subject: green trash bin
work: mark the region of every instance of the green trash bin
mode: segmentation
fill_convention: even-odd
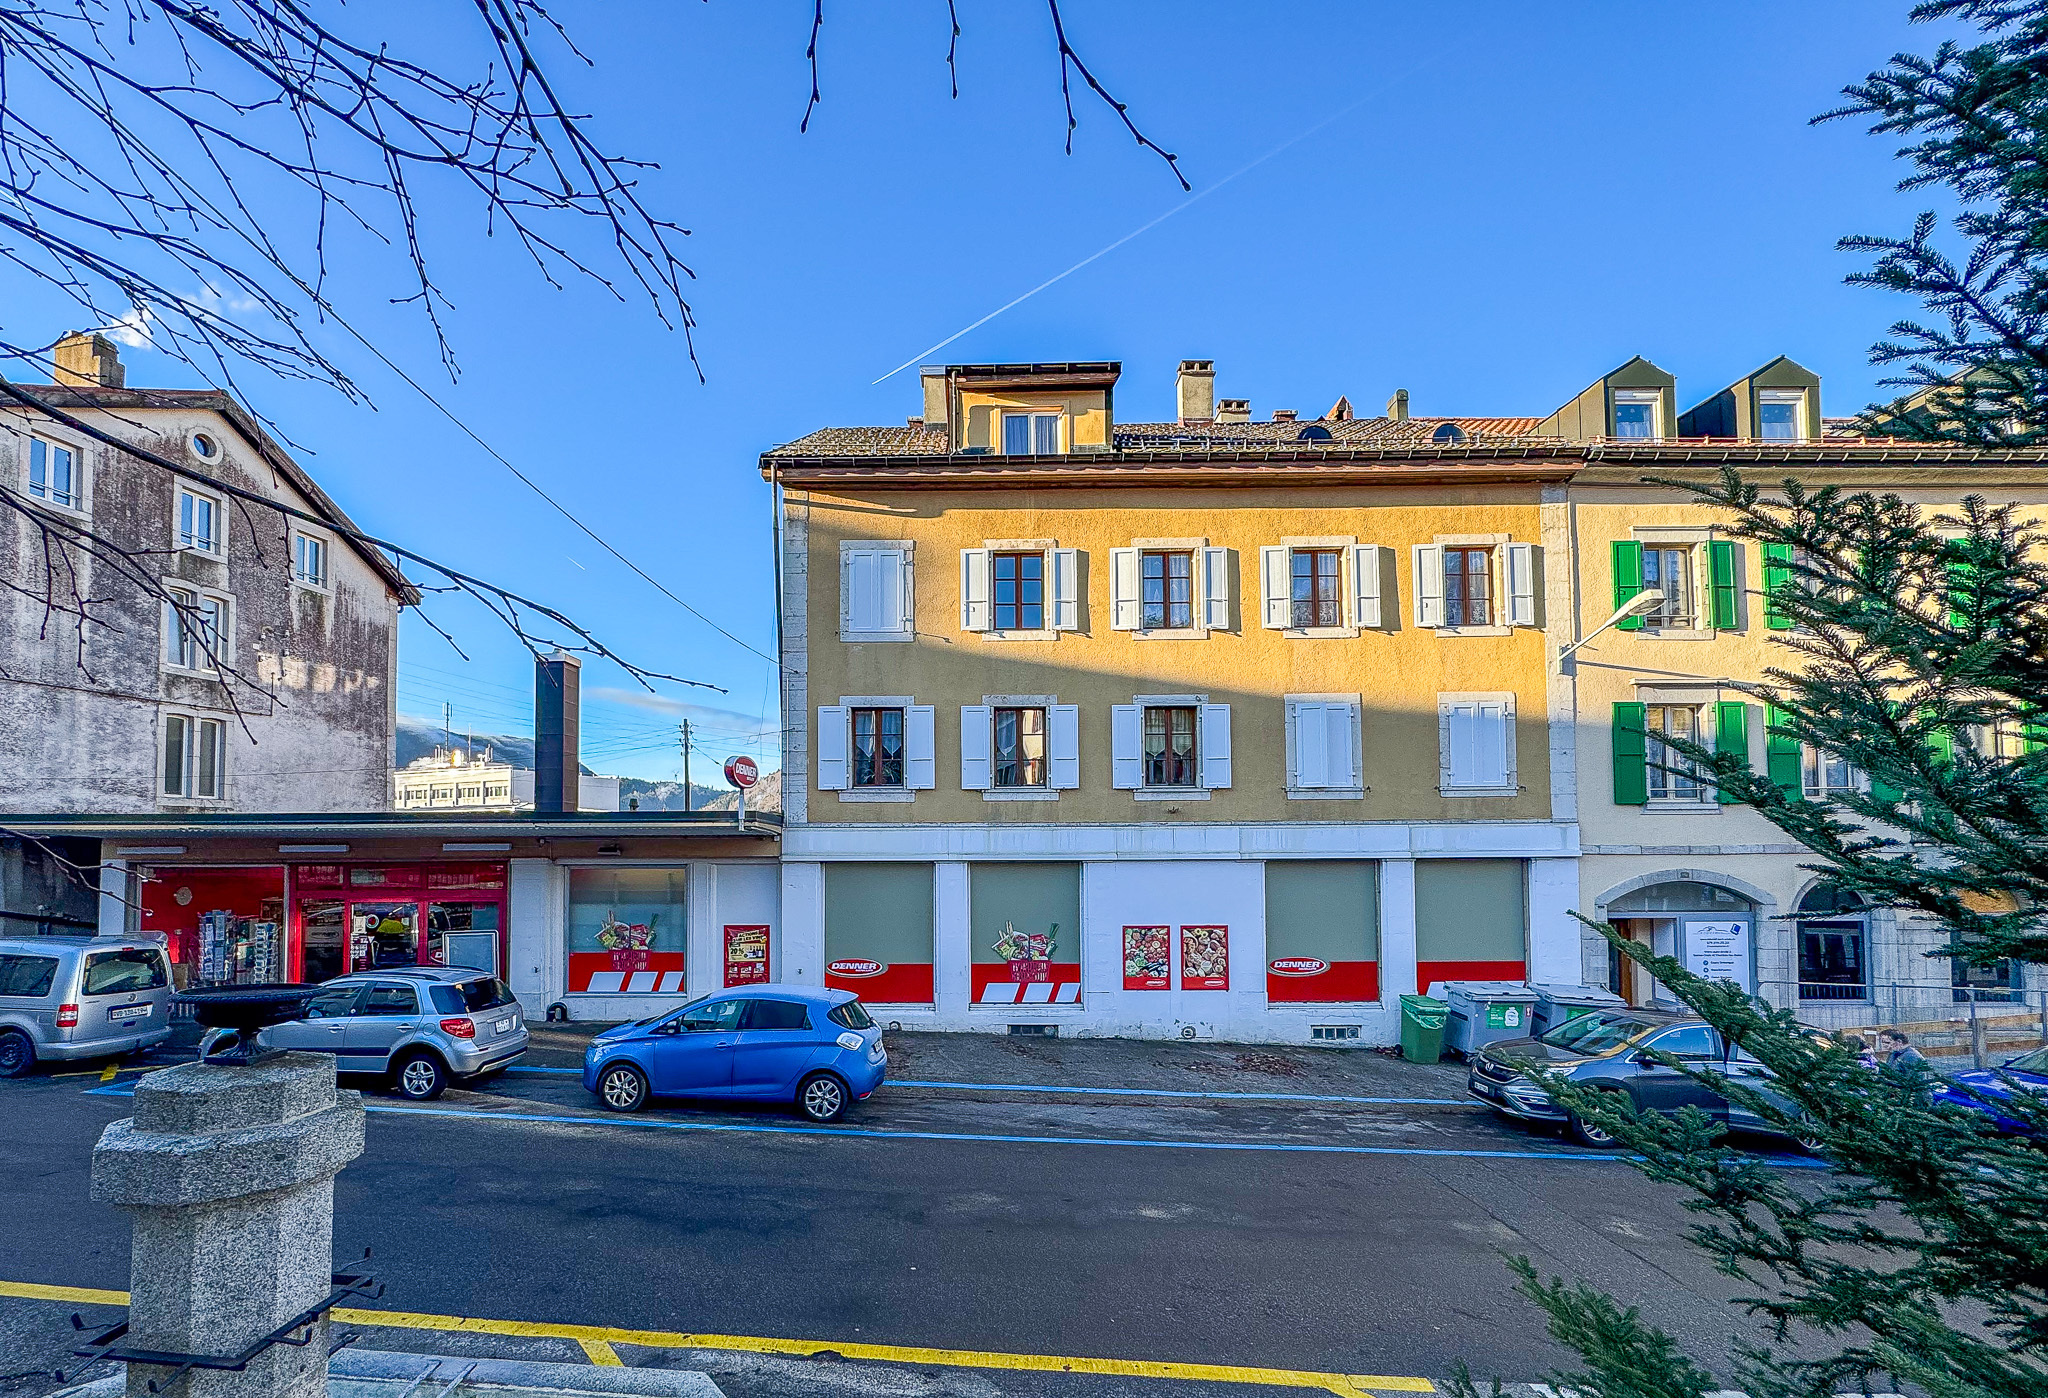
[[[1448,1004],[1421,994],[1405,994],[1400,997],[1402,1009],[1401,1041],[1402,1057],[1410,1061],[1434,1063],[1441,1061]]]

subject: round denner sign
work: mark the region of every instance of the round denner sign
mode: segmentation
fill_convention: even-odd
[[[758,779],[758,771],[756,763],[750,758],[743,756],[733,756],[725,762],[723,772],[728,783],[743,790],[754,786]]]

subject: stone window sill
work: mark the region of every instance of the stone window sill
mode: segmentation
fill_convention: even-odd
[[[1048,788],[1014,787],[996,788],[992,787],[981,790],[982,800],[993,802],[1039,802],[1056,801],[1060,795],[1058,790]]]
[[[906,788],[888,787],[845,788],[838,792],[839,800],[849,803],[908,803],[914,800],[915,792]]]
[[[1211,799],[1211,792],[1208,788],[1158,787],[1134,789],[1131,796],[1139,802],[1206,801]]]

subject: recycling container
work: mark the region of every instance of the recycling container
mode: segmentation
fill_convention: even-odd
[[[1523,983],[1492,981],[1455,981],[1434,983],[1430,992],[1448,1005],[1445,1046],[1462,1056],[1469,1056],[1491,1042],[1531,1037],[1533,1012],[1539,996]]]
[[[1626,1002],[1622,997],[1604,989],[1574,984],[1532,984],[1528,987],[1538,995],[1533,1017],[1534,1026],[1530,1032],[1539,1036],[1574,1018],[1596,1009],[1626,1009]]]
[[[1400,997],[1402,1010],[1401,1045],[1403,1059],[1436,1064],[1441,1059],[1445,1024],[1448,1007],[1444,1002],[1424,995],[1405,994]]]

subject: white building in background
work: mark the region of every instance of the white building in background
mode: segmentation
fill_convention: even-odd
[[[393,805],[398,811],[532,811],[535,804],[533,770],[491,760],[488,748],[481,759],[462,749],[436,748],[432,754],[417,759],[393,773]],[[587,812],[617,812],[621,805],[621,778],[584,774],[579,779],[578,809]]]

